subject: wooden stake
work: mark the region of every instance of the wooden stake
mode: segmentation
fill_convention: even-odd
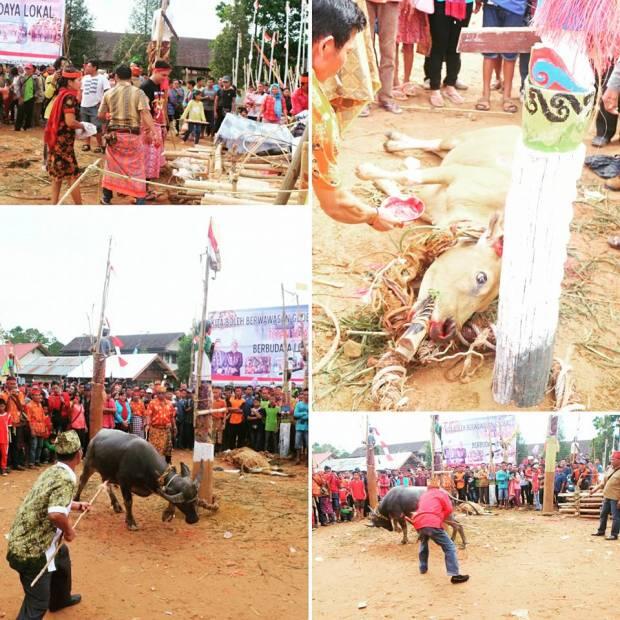
[[[279,205],[283,205],[287,204],[290,198],[290,192],[286,191],[293,189],[299,177],[301,170],[302,156],[303,152],[308,146],[308,126],[306,126],[303,136],[298,145],[295,151],[292,161],[282,184],[282,190],[278,195],[274,204]]]
[[[544,490],[542,514],[552,514],[554,511],[554,494],[553,492],[555,479],[556,457],[559,450],[558,433],[558,427],[559,419],[557,415],[549,415],[548,433],[545,451],[545,461]]]
[[[376,509],[378,503],[377,490],[377,483],[375,462],[374,447],[369,440],[370,432],[368,416],[366,414],[366,452],[367,474],[368,496],[369,505],[372,510]]]

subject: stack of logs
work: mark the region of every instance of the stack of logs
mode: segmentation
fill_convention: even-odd
[[[565,499],[564,503],[559,503],[559,508],[560,514],[575,516],[586,518],[599,518],[600,511],[603,500],[603,496],[601,492],[591,495],[587,492],[576,491],[572,493],[560,493],[557,497]]]
[[[234,204],[251,205],[273,204],[280,189],[290,164],[290,155],[285,154],[265,156],[258,156],[247,154],[239,156],[229,152],[223,153],[222,144],[215,146],[198,146],[182,150],[165,151],[165,157],[175,169],[182,167],[175,160],[188,158],[202,170],[193,175],[196,179],[185,179],[177,190],[170,190],[169,197],[173,203],[219,204],[218,205]],[[292,193],[290,202],[304,204],[307,191],[298,191]]]

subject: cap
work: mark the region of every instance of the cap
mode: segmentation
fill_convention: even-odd
[[[81,448],[81,444],[78,434],[73,430],[72,430],[58,434],[56,442],[56,454],[72,454],[78,452]]]
[[[620,451],[614,451],[613,453],[612,451],[611,458],[613,459],[620,460]]]

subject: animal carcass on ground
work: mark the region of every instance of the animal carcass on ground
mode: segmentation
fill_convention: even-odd
[[[400,486],[390,489],[377,507],[376,511],[371,511],[369,527],[381,527],[390,531],[397,531],[402,530],[403,536],[401,543],[405,545],[408,541],[407,530],[407,518],[411,518],[418,507],[420,497],[427,491],[427,487],[408,487]],[[454,541],[458,532],[464,548],[466,544],[463,526],[453,517],[444,522],[445,526],[450,526],[452,530],[451,539]]]
[[[120,486],[126,510],[126,525],[131,530],[136,530],[137,526],[132,513],[132,493],[144,497],[155,493],[170,503],[162,514],[162,520],[170,521],[174,517],[176,507],[184,513],[187,524],[195,524],[199,519],[197,510],[198,492],[202,476],[202,468],[196,479],[192,480],[189,469],[185,464],[181,464],[181,472],[168,465],[165,460],[150,443],[136,436],[118,430],[102,429],[89,444],[75,498],[77,502],[90,477],[96,472],[100,474],[103,481],[110,483],[107,488],[114,512],[121,513],[122,509],[110,485],[115,484]]]
[[[427,270],[421,283],[414,312],[431,296],[434,302],[429,331],[430,338],[439,342],[452,339],[475,312],[483,311],[498,296],[503,238],[503,211],[510,182],[513,157],[520,133],[519,126],[508,126],[476,130],[443,140],[417,140],[391,131],[384,147],[390,152],[417,149],[433,152],[444,159],[439,166],[421,170],[419,161],[407,158],[405,170],[386,170],[372,164],[358,165],[357,174],[362,179],[375,181],[380,188],[390,194],[399,194],[399,185],[410,186],[415,185],[415,194],[425,205],[424,219],[440,228],[448,228],[460,222],[468,222],[485,230],[478,241],[465,240],[440,255]]]

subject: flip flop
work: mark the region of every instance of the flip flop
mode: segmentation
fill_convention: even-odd
[[[85,144],[85,145],[82,146],[82,152],[86,152],[91,151],[91,147],[90,146]]]
[[[447,98],[453,103],[457,105],[461,105],[465,102],[464,98],[459,94],[455,92],[452,93],[444,91],[443,96]]]
[[[504,112],[515,113],[518,111],[518,107],[516,103],[510,99],[504,99],[502,103],[503,110]]]
[[[446,106],[443,97],[440,92],[433,92],[430,97],[430,102],[433,107],[441,108]]]
[[[487,99],[481,98],[476,102],[475,107],[475,109],[479,111],[490,111],[491,107],[490,105],[490,101]]]
[[[407,96],[402,90],[398,89],[393,89],[392,94],[392,98],[395,100],[401,101],[405,101],[407,100]]]
[[[97,147],[92,151],[95,153],[103,153],[104,151],[102,147]]]

